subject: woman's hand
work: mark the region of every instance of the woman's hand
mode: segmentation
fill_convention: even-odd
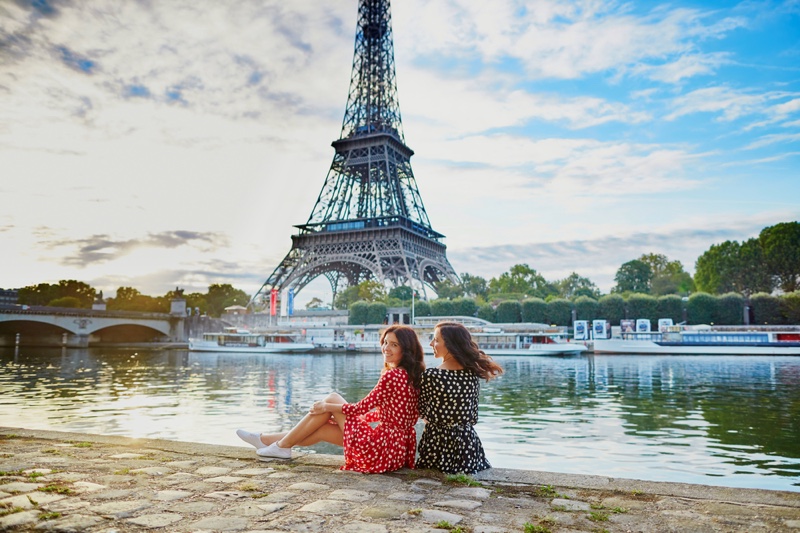
[[[326,402],[322,401],[314,402],[308,412],[313,415],[323,414],[323,413],[327,412]]]

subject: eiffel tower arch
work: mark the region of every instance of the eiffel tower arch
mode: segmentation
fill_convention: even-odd
[[[356,285],[366,280],[375,280],[387,287],[409,285],[423,288],[443,279],[458,283],[458,277],[447,259],[443,235],[433,230],[419,193],[410,163],[413,152],[405,143],[397,95],[390,8],[390,0],[360,0],[353,63],[348,97],[340,138],[332,143],[335,155],[320,193],[306,223],[294,226],[300,231],[292,237],[292,248],[252,298],[251,303],[264,300],[272,289],[282,291],[293,287],[296,294],[316,277],[325,276],[330,283],[334,296],[342,287]]]

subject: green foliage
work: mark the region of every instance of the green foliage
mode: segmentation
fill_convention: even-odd
[[[399,286],[393,288],[389,290],[388,294],[389,298],[395,298],[402,301],[409,301],[412,299],[412,295],[413,291],[411,287],[407,286]]]
[[[348,287],[335,296],[334,303],[334,309],[348,309],[351,304],[358,301],[373,302],[386,300],[387,294],[386,288],[379,282],[374,280],[365,280],[357,285]]]
[[[800,291],[797,291],[783,295],[780,299],[782,316],[786,324],[800,324]]]
[[[492,322],[496,322],[496,313],[493,307],[487,304],[488,305],[483,305],[479,307],[478,312],[478,318]]]
[[[415,316],[432,316],[431,307],[430,303],[424,300],[417,300],[415,303]]]
[[[117,310],[143,312],[159,312],[164,313],[169,311],[169,301],[164,298],[161,298],[143,295],[136,289],[129,287],[119,287],[116,292],[116,296],[107,300],[107,310]]]
[[[626,304],[628,311],[628,318],[637,319],[649,319],[651,322],[651,327],[657,324],[658,315],[657,304],[657,298],[647,294],[631,294],[627,299]]]
[[[464,272],[461,276],[461,284],[463,288],[464,296],[476,298],[486,299],[488,292],[488,285],[487,280],[479,276],[474,276]]]
[[[444,280],[434,284],[434,288],[437,294],[438,298],[445,299],[451,299],[463,296],[464,294],[463,288],[460,284],[455,284],[448,280]]]
[[[498,278],[492,278],[489,282],[489,292],[493,294],[517,293],[519,294],[544,298],[549,295],[558,293],[555,286],[547,282],[536,270],[531,268],[526,264],[518,264],[511,267],[509,271],[500,275]]]
[[[65,296],[63,297],[54,299],[47,304],[50,307],[75,308],[81,308],[81,301],[77,297],[71,296]]]
[[[576,319],[581,320],[592,320],[601,318],[599,311],[600,307],[599,303],[596,299],[585,296],[579,296],[574,301],[574,307],[576,311]]]
[[[781,223],[763,229],[758,237],[769,272],[777,278],[779,287],[786,293],[800,290],[800,222],[793,222]]]
[[[618,293],[631,292],[642,293],[646,294],[650,292],[650,283],[653,273],[649,265],[643,261],[639,260],[633,260],[623,264],[618,270],[615,276],[616,285],[612,291]]]
[[[470,476],[466,474],[461,473],[459,474],[447,474],[445,477],[445,482],[451,484],[458,484],[465,485],[471,487],[482,487],[483,485],[479,482],[475,480]]]
[[[620,294],[609,294],[600,298],[598,302],[599,309],[598,310],[599,316],[607,320],[612,324],[619,324],[621,320],[625,318],[625,300]]]
[[[780,325],[785,323],[781,312],[781,303],[779,298],[765,293],[756,293],[750,297],[750,304],[752,308],[754,317],[753,324]]]
[[[670,295],[661,296],[657,299],[656,310],[658,318],[671,318],[674,324],[677,324],[683,321],[683,310],[685,306],[683,299],[679,296],[672,294]]]
[[[694,283],[690,275],[685,271],[683,266],[680,261],[670,261],[664,254],[651,254],[643,254],[639,259],[650,267],[651,271],[650,286],[650,293],[657,296],[671,294],[688,294],[694,290]]]
[[[521,304],[517,301],[505,301],[498,304],[496,311],[496,319],[498,323],[518,323],[522,321],[521,314]]]
[[[432,316],[450,316],[454,315],[454,306],[452,301],[450,300],[440,298],[430,302]]]
[[[317,297],[313,297],[306,305],[306,309],[309,310],[314,309],[318,309],[324,306],[324,305],[323,301],[319,298]]]
[[[690,296],[687,303],[687,319],[690,324],[710,324],[714,322],[716,307],[716,299],[710,294],[702,292],[698,292]]]
[[[68,297],[73,297],[77,299],[80,304],[76,307],[85,308],[91,308],[97,294],[94,288],[85,283],[74,280],[62,280],[55,284],[41,283],[37,285],[21,288],[18,292],[18,303],[21,304],[35,306],[49,306],[53,301]]]
[[[572,303],[568,300],[560,298],[557,298],[547,302],[546,317],[546,323],[563,326],[567,326],[571,325],[572,317]]]
[[[229,284],[213,284],[208,287],[208,292],[206,298],[207,312],[209,316],[218,317],[223,313],[225,308],[234,305],[246,306],[249,301],[249,296],[241,290],[235,288]]]
[[[587,278],[579,276],[576,272],[572,272],[568,277],[555,283],[558,292],[558,296],[568,299],[573,299],[580,296],[583,296],[595,299],[599,298],[600,292],[596,285]]]
[[[349,310],[348,325],[356,325],[367,324],[369,319],[369,303],[364,301],[357,301],[349,305]]]
[[[757,240],[751,239],[743,244],[733,241],[726,241],[717,245],[713,245],[696,260],[695,282],[698,290],[714,294],[719,294],[729,292],[738,292],[746,295],[761,291],[769,292],[772,288],[772,284],[768,269],[765,264],[762,248]]]
[[[367,324],[382,324],[386,322],[387,309],[388,309],[386,304],[382,302],[369,302],[367,309]]]
[[[521,316],[522,322],[533,323],[546,323],[547,311],[547,304],[542,298],[532,298],[521,301]]]
[[[729,293],[716,297],[716,310],[714,320],[714,324],[737,325],[742,325],[744,320],[744,299],[741,294],[733,293]]]
[[[474,299],[470,298],[458,298],[452,301],[453,307],[454,315],[463,316],[474,316],[478,310],[478,306]]]

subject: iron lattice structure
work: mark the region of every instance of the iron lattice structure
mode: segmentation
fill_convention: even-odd
[[[412,285],[414,279],[425,285],[444,280],[459,281],[447,259],[443,236],[432,229],[413,175],[410,159],[414,152],[405,143],[397,95],[390,8],[390,0],[359,0],[359,16],[349,93],[340,138],[332,143],[335,154],[324,184],[307,223],[295,226],[300,232],[292,237],[292,248],[252,299],[265,298],[269,289],[283,290],[293,287],[296,294],[311,281],[321,275],[327,276],[335,296],[343,285],[352,286],[372,278],[387,286]]]

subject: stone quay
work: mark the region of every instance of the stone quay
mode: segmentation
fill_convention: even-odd
[[[473,476],[447,476],[433,471],[408,469],[386,474],[363,474],[339,470],[343,456],[304,453],[296,448],[292,460],[257,460],[254,448],[0,427],[0,531],[113,532],[155,531],[176,532],[222,532],[277,533],[281,532],[420,533],[540,533],[727,532],[800,533],[800,493],[612,478],[600,475],[579,475],[492,468]]]

